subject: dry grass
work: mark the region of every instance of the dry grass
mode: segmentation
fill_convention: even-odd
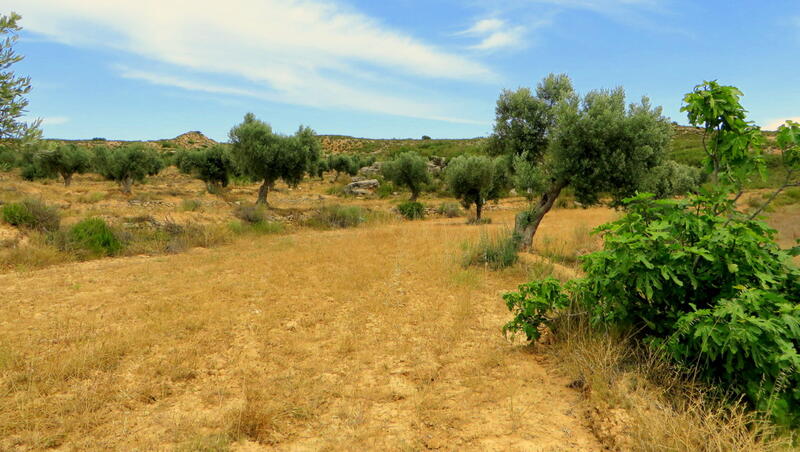
[[[199,249],[176,255],[106,259],[0,276],[4,292],[0,310],[0,364],[0,449],[25,450],[59,447],[67,449],[132,449],[235,450],[258,446],[297,450],[416,450],[426,448],[453,450],[599,450],[599,446],[583,424],[577,395],[529,354],[506,345],[497,329],[508,316],[498,294],[524,281],[527,276],[522,266],[499,272],[461,268],[455,260],[461,241],[478,235],[478,229],[458,219],[403,223],[325,232],[305,231],[290,235],[256,236],[211,250]],[[494,222],[500,227],[511,216],[499,211]]]
[[[716,394],[670,365],[666,359],[651,351],[638,350],[628,339],[612,332],[599,333],[588,326],[583,314],[576,312],[566,312],[557,321],[549,340],[549,345],[543,349],[557,361],[562,371],[573,379],[572,386],[581,389],[590,406],[589,414],[595,434],[609,447],[620,450],[649,452],[664,451],[792,451],[791,438],[779,435],[768,423],[761,420],[741,403],[732,403],[723,395]]]
[[[520,200],[507,200],[487,212],[493,224],[468,227],[461,218],[400,222],[390,213],[391,200],[347,199],[346,204],[376,212],[365,226],[318,232],[298,227],[324,205],[343,201],[322,195],[330,183],[314,181],[292,190],[284,187],[270,194],[271,214],[292,219],[286,223],[268,222],[265,230],[232,227],[235,205],[254,201],[257,185],[236,185],[219,196],[208,195],[203,184],[169,170],[135,189],[133,204],[110,183],[93,176],[79,176],[69,190],[58,184],[22,183],[13,178],[0,189],[0,200],[14,201],[35,195],[59,207],[66,225],[97,215],[113,223],[172,222],[184,232],[134,242],[124,257],[76,263],[70,255],[56,252],[38,235],[19,236],[15,230],[0,224],[0,288],[0,450],[251,450],[268,447],[283,450],[602,450],[589,428],[581,396],[548,369],[562,361],[566,373],[600,378],[589,383],[591,405],[636,421],[630,437],[645,450],[647,434],[671,447],[698,445],[686,439],[698,433],[706,444],[763,447],[739,428],[747,415],[705,405],[677,404],[670,391],[651,383],[618,363],[629,361],[629,351],[617,342],[603,342],[594,337],[562,339],[550,348],[552,359],[506,343],[498,330],[509,317],[499,295],[528,280],[553,275],[563,280],[576,276],[575,257],[598,246],[588,230],[617,216],[609,209],[556,209],[545,218],[534,246],[547,256],[525,255],[514,266],[498,271],[461,265],[460,243],[478,240],[481,232],[511,228]],[[774,216],[785,242],[793,238],[791,215]],[[720,439],[744,435],[736,442],[715,442],[714,430]],[[190,209],[181,204],[183,198],[195,199]]]

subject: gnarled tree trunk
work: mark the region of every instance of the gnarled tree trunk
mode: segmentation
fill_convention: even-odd
[[[517,214],[515,222],[515,235],[519,238],[518,247],[518,251],[531,250],[533,238],[541,221],[545,215],[550,210],[561,191],[567,184],[560,181],[554,183],[541,197],[538,202],[527,210]]]
[[[131,194],[132,189],[133,179],[130,177],[126,177],[119,181],[121,189],[121,190],[124,194],[128,195]]]
[[[63,173],[62,176],[64,181],[64,185],[65,187],[69,187],[71,184],[73,175],[71,174]]]
[[[269,206],[267,199],[268,194],[271,188],[272,188],[272,184],[269,183],[265,180],[259,188],[257,202],[257,204],[262,204],[266,206]]]

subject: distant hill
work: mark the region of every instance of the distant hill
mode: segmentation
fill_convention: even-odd
[[[104,138],[98,138],[77,140],[55,139],[46,139],[45,142],[62,143],[73,143],[89,147],[100,146],[118,147],[125,144],[134,143],[142,143],[150,147],[157,149],[167,150],[183,148],[184,149],[193,149],[206,147],[218,143],[214,140],[207,137],[199,131],[190,131],[171,139],[166,139],[142,141],[108,140]]]
[[[369,154],[379,157],[391,157],[401,152],[414,151],[425,156],[433,156],[451,157],[464,153],[481,153],[489,138],[482,137],[459,139],[381,139],[361,138],[339,135],[319,135],[324,154],[348,153]],[[702,129],[691,127],[676,125],[669,157],[682,163],[699,166],[704,156],[702,148]],[[219,143],[198,131],[190,131],[171,139],[152,140],[140,142],[154,148],[166,151],[181,149],[196,149]],[[91,146],[104,145],[114,147],[136,141],[108,140],[100,138],[89,140],[69,140],[51,139],[46,141],[55,142],[69,142]],[[765,132],[768,141],[774,141],[775,132]]]

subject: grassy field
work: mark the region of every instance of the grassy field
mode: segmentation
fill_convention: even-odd
[[[272,194],[268,222],[279,226],[261,232],[245,228],[235,212],[255,199],[257,185],[236,185],[219,197],[206,193],[203,183],[169,169],[125,197],[114,184],[92,175],[78,176],[70,189],[56,182],[25,182],[14,172],[0,174],[0,201],[9,202],[34,197],[57,207],[66,226],[95,215],[122,229],[196,225],[206,239],[177,246],[155,241],[128,249],[122,256],[80,262],[78,257],[57,251],[8,225],[0,225],[0,392],[0,449],[5,450],[363,450],[602,450],[607,446],[652,451],[654,440],[676,444],[691,436],[697,444],[719,441],[717,450],[730,450],[733,437],[744,450],[760,450],[739,423],[728,433],[730,422],[704,408],[686,414],[654,389],[630,391],[617,375],[639,376],[613,369],[613,383],[596,382],[591,393],[574,388],[575,367],[595,369],[599,379],[621,363],[610,358],[616,348],[598,343],[526,347],[505,341],[499,329],[510,317],[499,295],[531,279],[552,275],[565,280],[578,274],[578,256],[600,246],[589,230],[619,215],[609,208],[557,208],[545,218],[535,243],[539,255],[528,255],[506,270],[462,266],[463,251],[482,237],[507,231],[524,200],[513,197],[487,207],[491,225],[467,226],[463,217],[430,216],[424,221],[402,221],[392,210],[405,194],[383,199],[339,198],[328,194],[331,180],[303,182],[296,190],[281,186]],[[323,231],[308,221],[324,205],[356,206],[369,213],[367,221],[355,228]],[[800,236],[793,193],[768,216],[787,247]],[[427,194],[420,200],[431,208],[450,200]],[[661,425],[660,436],[624,426],[631,423],[651,429]],[[757,205],[764,193],[752,192],[742,202]]]
[[[0,409],[0,448],[25,450],[45,448],[151,450],[247,450],[268,446],[283,450],[415,450],[437,447],[446,450],[601,450],[583,418],[578,393],[566,387],[566,379],[553,374],[543,357],[507,343],[498,332],[507,315],[499,294],[528,279],[530,268],[522,265],[500,272],[459,266],[461,244],[482,232],[507,227],[512,211],[499,209],[489,214],[496,220],[492,226],[467,226],[462,218],[392,223],[328,232],[306,230],[237,240],[232,245],[166,256],[105,259],[0,275],[4,296],[0,306],[0,360],[3,394]],[[561,223],[594,225],[609,218],[610,210],[593,209],[557,211],[542,232],[554,234]]]

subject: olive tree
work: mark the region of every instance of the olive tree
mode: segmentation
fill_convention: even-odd
[[[343,154],[337,154],[335,155],[329,155],[327,164],[329,169],[335,171],[334,181],[337,181],[342,173],[352,176],[356,175],[360,168],[356,157]]]
[[[468,210],[473,203],[476,207],[476,221],[481,222],[482,208],[486,201],[499,199],[500,195],[507,185],[507,178],[506,165],[501,158],[492,158],[485,156],[472,156],[462,155],[455,158],[448,164],[445,174],[445,180],[448,187],[455,197],[460,200],[463,206]]]
[[[40,152],[35,158],[45,173],[60,175],[63,179],[65,188],[71,185],[73,175],[86,173],[92,169],[92,157],[89,151],[85,148],[72,143],[58,145],[53,149]]]
[[[498,115],[494,138],[502,150],[513,155],[514,180],[518,190],[527,193],[533,202],[516,217],[515,231],[520,249],[529,249],[542,218],[549,212],[562,190],[571,186],[578,201],[585,205],[597,204],[603,195],[609,195],[615,202],[634,194],[641,185],[649,170],[661,163],[671,136],[671,124],[661,113],[661,107],[652,107],[646,97],[640,103],[627,106],[623,88],[591,91],[582,98],[573,93],[568,77],[549,75],[537,88],[537,95],[522,95],[512,103],[515,107],[510,110],[500,107],[506,104],[507,93],[503,93],[498,101]],[[535,123],[538,127],[529,127],[530,133],[504,135],[496,131],[518,122]],[[524,113],[529,116],[516,118]]]
[[[231,154],[240,172],[251,179],[262,181],[258,192],[257,203],[266,205],[268,194],[278,180],[282,180],[290,186],[296,186],[301,182],[307,170],[319,159],[320,145],[313,130],[307,127],[301,126],[294,136],[285,136],[274,133],[270,125],[257,119],[252,113],[247,113],[242,123],[233,127],[229,134],[231,145]]]
[[[324,173],[330,170],[328,162],[329,162],[329,157],[321,157],[310,169],[309,173],[314,176],[319,178],[321,180],[323,179]]]
[[[384,163],[381,169],[385,178],[391,181],[398,186],[405,186],[411,191],[411,201],[416,201],[421,191],[424,184],[430,183],[431,180],[425,159],[415,152],[409,151],[400,154],[392,160]]]
[[[233,161],[226,146],[218,144],[213,146],[197,150],[185,150],[177,154],[176,159],[176,165],[182,173],[192,175],[205,183],[209,193],[218,193],[220,188],[228,187],[231,175],[235,170]]]
[[[164,167],[164,161],[156,151],[140,143],[133,143],[116,148],[100,147],[94,148],[95,154],[93,160],[93,165],[96,171],[105,178],[118,183],[123,193],[131,194],[133,182],[143,182],[147,176],[157,175]]]
[[[0,15],[0,36],[5,39],[0,39],[0,139],[7,143],[23,144],[38,139],[41,133],[39,129],[40,121],[35,121],[29,124],[20,120],[29,102],[25,96],[31,91],[31,78],[18,76],[9,68],[22,60],[24,56],[17,54],[13,47],[18,39],[17,33],[22,29],[17,23],[22,17],[12,11],[9,15]]]
[[[658,198],[664,198],[679,195],[685,195],[691,192],[695,192],[702,178],[701,169],[669,160],[662,164],[651,169],[644,177],[639,188],[640,191],[653,193]]]

